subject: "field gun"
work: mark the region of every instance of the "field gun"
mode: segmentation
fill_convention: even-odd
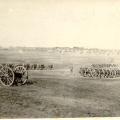
[[[0,68],[0,80],[3,86],[10,86],[14,84],[14,83],[18,83],[25,84],[28,78],[28,70],[26,70],[26,69],[23,65],[19,65],[9,66],[5,64],[3,66],[1,63]]]
[[[51,70],[53,69],[53,65],[50,65],[46,66],[43,64],[35,64],[37,63],[31,64],[27,63],[25,64],[21,64],[17,63],[19,64],[14,64],[10,63],[6,64],[2,63],[4,64],[0,64],[0,80],[3,86],[11,86],[15,83],[16,84],[18,83],[25,84],[28,79],[28,71],[31,70],[45,70],[47,69]]]

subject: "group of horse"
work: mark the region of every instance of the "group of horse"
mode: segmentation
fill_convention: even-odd
[[[113,78],[120,77],[120,69],[115,67],[114,69],[114,67],[110,67],[104,68],[106,67],[102,68],[88,67],[83,67],[82,69],[82,66],[79,70],[80,75],[84,77],[100,78]]]
[[[47,69],[51,70],[55,67],[51,64],[50,65],[40,64],[27,64],[29,63],[25,64],[16,64],[10,63],[8,64],[0,64],[3,66],[7,66],[13,69],[16,67],[14,66],[19,66],[17,65],[23,66],[27,69],[25,70],[49,70]]]

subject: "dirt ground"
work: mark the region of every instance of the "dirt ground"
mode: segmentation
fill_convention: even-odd
[[[0,87],[0,118],[41,118],[46,117],[44,118],[73,117],[103,117],[120,116],[120,79],[96,79],[80,78],[78,75],[77,77],[73,74],[71,74],[69,70],[53,70],[33,71],[29,71],[29,78],[28,82],[24,85],[20,86],[6,87]]]

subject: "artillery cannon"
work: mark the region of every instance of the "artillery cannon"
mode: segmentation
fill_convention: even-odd
[[[4,64],[0,64],[0,82],[1,82],[3,86],[11,86],[15,83],[16,84],[18,83],[25,84],[28,78],[28,71],[31,70],[45,70],[47,69],[51,70],[53,69],[53,65],[50,65],[46,66],[43,64],[39,65],[41,64],[35,64],[37,63],[33,64],[28,64],[30,63],[22,64],[19,63],[15,64],[7,63],[9,64],[2,63]]]
[[[3,86],[11,86],[15,83],[18,83],[25,84],[28,78],[28,70],[26,70],[26,68],[22,65],[17,65],[13,67],[14,66],[0,65],[0,80]]]

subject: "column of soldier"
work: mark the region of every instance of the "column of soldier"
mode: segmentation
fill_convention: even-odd
[[[95,77],[102,78],[113,78],[120,77],[120,70],[118,66],[119,65],[115,65],[113,66],[115,67],[111,66],[106,67],[105,65],[105,67],[101,65],[102,66],[98,65],[96,66],[98,67],[89,66],[91,67],[81,67],[79,70],[80,75],[84,77],[88,77],[97,78]]]

